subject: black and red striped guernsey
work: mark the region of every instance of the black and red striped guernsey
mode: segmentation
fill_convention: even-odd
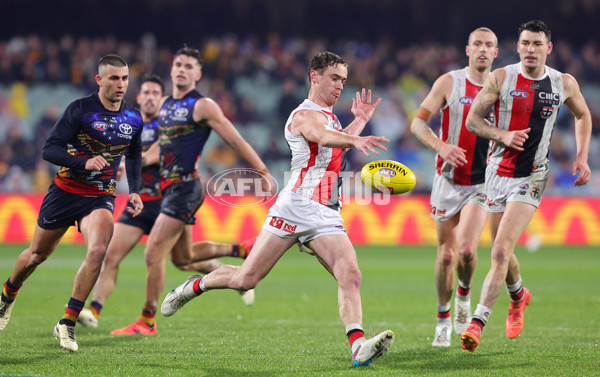
[[[522,72],[520,63],[505,66],[506,76],[496,107],[497,126],[501,129],[510,131],[521,130],[530,128],[529,137],[524,144],[524,151],[518,151],[511,148],[507,148],[501,143],[494,142],[489,164],[499,176],[512,177],[525,177],[530,175],[537,167],[548,163],[548,153],[550,140],[559,109],[564,101],[564,91],[562,77],[562,73],[546,66],[544,75],[537,79],[532,79]]]
[[[486,162],[489,150],[489,140],[477,136],[466,129],[465,122],[469,111],[476,95],[482,89],[482,84],[477,83],[468,76],[466,68],[449,72],[453,80],[453,88],[446,105],[441,111],[442,119],[439,138],[446,143],[456,145],[464,149],[468,162],[464,165],[455,168],[445,161],[438,155],[436,159],[436,170],[438,174],[443,176],[455,184],[465,186],[483,183],[485,179]]]

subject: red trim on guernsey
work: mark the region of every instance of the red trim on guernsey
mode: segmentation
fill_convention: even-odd
[[[468,131],[465,125],[471,104],[465,105],[464,103],[461,123],[461,127],[459,135],[458,146],[467,151],[470,155],[466,155],[467,163],[454,169],[454,183],[460,185],[472,185],[471,176],[473,165],[475,152],[477,144],[477,136],[473,133]],[[473,84],[467,79],[465,79],[466,83],[465,88],[465,96],[475,98],[481,87]]]
[[[61,180],[57,174],[54,179],[54,183],[60,188],[66,192],[73,194],[80,195],[94,196],[103,195],[108,195],[113,193],[103,191],[99,191],[96,186],[92,186],[81,183],[70,181]]]
[[[320,183],[316,186],[311,199],[327,206],[328,204],[332,189],[337,182],[341,168],[341,155],[343,154],[343,150],[338,148],[332,148],[332,157],[327,167],[324,175],[321,179]]]
[[[305,176],[308,170],[316,164],[316,158],[318,154],[318,144],[307,140],[310,151],[310,156],[308,161],[306,167],[302,168],[299,175],[297,180],[292,189],[293,192],[297,192],[297,190],[302,184]]]
[[[147,193],[141,193],[140,196],[140,198],[143,202],[147,202],[159,200],[163,197],[161,196],[152,196]]]
[[[535,90],[530,88],[529,85],[532,81],[525,78],[519,73],[515,88],[511,92],[518,90],[526,92],[528,94],[526,98],[518,97],[513,97],[513,101],[508,131],[524,130],[528,127],[535,97]],[[497,172],[498,176],[513,177],[515,170],[518,158],[521,152],[511,148],[506,148],[501,161],[498,167]]]
[[[449,135],[450,112],[450,107],[448,106],[442,110],[442,122],[441,126],[442,134],[442,141],[447,142]],[[441,175],[441,170],[443,163],[443,158],[438,154],[436,165],[436,170],[438,175]]]

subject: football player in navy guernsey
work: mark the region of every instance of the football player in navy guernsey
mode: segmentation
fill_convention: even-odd
[[[580,172],[574,180],[574,186],[585,185],[590,180],[591,172],[587,162],[592,128],[591,114],[576,80],[570,75],[559,72],[545,65],[547,57],[552,51],[551,32],[545,23],[537,19],[523,24],[519,27],[517,49],[521,61],[493,71],[474,101],[467,117],[466,125],[469,130],[477,135],[494,141],[488,162],[485,178],[490,230],[492,236],[491,267],[484,281],[479,302],[469,326],[461,338],[463,349],[473,352],[480,343],[481,333],[505,282],[511,298],[505,329],[508,338],[516,338],[522,331],[524,324],[524,310],[533,297],[530,291],[523,286],[518,262],[514,255],[514,248],[539,206],[548,178],[549,165],[548,154],[551,136],[560,106],[564,103],[573,115],[577,153],[572,169],[573,176]],[[496,127],[492,126],[485,118],[495,105]]]
[[[171,253],[171,260],[180,268],[203,259],[196,254],[192,244],[192,227],[186,225],[195,224],[195,215],[203,201],[204,195],[203,186],[196,166],[208,137],[213,130],[243,159],[254,169],[261,173],[260,185],[263,193],[271,194],[274,189],[274,182],[265,164],[253,148],[238,132],[233,124],[226,118],[218,104],[210,98],[205,97],[196,90],[196,86],[202,75],[202,60],[200,50],[188,47],[176,51],[171,69],[172,95],[162,100],[158,121],[160,153],[160,178],[163,197],[159,214],[151,230],[146,244],[145,257],[147,267],[146,300],[138,319],[117,333],[130,333],[132,328],[138,333],[145,326],[144,333],[154,333],[156,329],[156,313],[159,299],[164,288],[166,276],[166,257]]]
[[[113,236],[109,244],[101,272],[96,283],[89,307],[82,310],[78,318],[79,324],[88,327],[98,327],[100,314],[106,301],[115,289],[120,263],[136,246],[144,234],[149,234],[160,212],[161,202],[158,137],[158,119],[159,105],[164,93],[164,85],[160,77],[150,74],[142,77],[137,99],[143,119],[142,144],[142,186],[140,196],[145,206],[139,216],[124,210],[115,225]],[[177,267],[184,270],[209,273],[223,264],[216,258],[226,256],[245,258],[251,250],[254,238],[238,244],[229,244],[206,241],[200,241],[193,244],[193,253],[196,259],[204,259],[187,265],[179,265],[177,259],[173,260]],[[131,325],[111,331],[115,335],[132,335],[136,334],[151,335],[156,334],[156,326],[149,327],[141,318]],[[254,300],[254,290],[240,292],[242,300],[250,306]],[[118,177],[125,172],[125,162],[122,161],[119,168]]]
[[[99,275],[106,251],[113,232],[114,223],[113,214],[118,168],[123,154],[127,157],[126,171],[129,187],[130,213],[139,214],[144,207],[139,195],[141,184],[141,142],[142,120],[140,112],[123,101],[129,82],[129,69],[125,60],[118,55],[106,55],[99,60],[96,78],[99,90],[89,96],[72,102],[55,125],[43,148],[43,159],[61,166],[43,201],[31,245],[21,253],[10,276],[6,282],[0,300],[0,331],[5,328],[9,320],[19,289],[36,268],[51,255],[70,226],[77,225],[85,241],[87,248],[86,256],[74,278],[72,293],[63,317],[54,327],[54,336],[58,339],[61,348],[74,352],[79,349],[75,337],[75,326],[80,312]]]

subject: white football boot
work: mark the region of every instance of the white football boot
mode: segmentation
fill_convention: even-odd
[[[54,332],[53,333],[54,337],[60,340],[60,347],[67,350],[71,352],[75,352],[79,349],[75,339],[75,326],[70,326],[63,324],[58,323],[54,328]]]
[[[456,294],[455,297],[454,323],[454,327],[456,334],[461,335],[466,332],[467,327],[469,326],[472,318],[471,313],[471,306],[470,295],[466,296],[466,300]]]
[[[161,306],[161,311],[162,315],[167,317],[174,314],[188,302],[197,296],[193,290],[193,283],[197,280],[201,278],[201,275],[197,274],[191,276],[183,283],[167,294]]]
[[[361,366],[369,366],[374,359],[379,357],[386,353],[394,342],[394,334],[391,330],[387,330],[367,340],[363,339],[354,352],[352,359],[354,367]],[[360,339],[356,341],[361,341]]]
[[[249,306],[253,305],[253,304],[255,300],[255,293],[254,289],[249,289],[251,290],[243,291],[239,291],[240,297],[245,304],[245,305]]]
[[[12,310],[13,309],[15,300],[9,303],[4,301],[0,298],[0,331],[4,329],[6,326],[10,318]]]
[[[438,324],[436,326],[434,339],[431,346],[438,347],[450,347],[451,343],[451,339],[452,325],[450,318],[443,320],[438,320]]]
[[[85,327],[97,328],[99,323],[98,319],[94,316],[93,312],[88,308],[85,308],[81,310],[81,311],[78,318],[78,322]]]

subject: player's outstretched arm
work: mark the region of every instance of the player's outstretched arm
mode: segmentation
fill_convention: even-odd
[[[300,110],[294,116],[290,128],[291,133],[303,136],[307,141],[315,143],[325,147],[334,148],[356,148],[369,157],[369,152],[378,154],[376,148],[386,151],[388,149],[380,143],[389,142],[389,139],[381,136],[369,136],[363,137],[351,135],[333,130],[327,127],[327,119],[324,114],[310,110]]]
[[[563,84],[566,98],[565,103],[575,118],[575,132],[577,148],[577,155],[572,167],[572,174],[576,175],[579,171],[579,175],[575,181],[573,186],[578,186],[585,185],[589,180],[591,176],[591,171],[588,165],[588,157],[592,126],[592,121],[591,114],[577,82],[571,75],[563,74]]]
[[[381,102],[381,97],[373,105],[371,102],[371,97],[372,95],[371,90],[366,91],[364,87],[361,92],[356,92],[356,98],[353,98],[353,104],[351,110],[355,118],[344,130],[344,132],[350,135],[355,135],[357,136],[361,134],[364,128],[373,115],[374,112]]]
[[[260,172],[262,178],[261,183],[263,191],[272,194],[275,186],[272,178],[267,167],[255,150],[239,133],[232,123],[226,118],[218,104],[211,99],[204,98],[197,101],[194,108],[194,120],[198,121],[205,119],[210,127],[216,131],[219,135],[237,155],[244,159],[253,168]]]
[[[451,74],[445,74],[437,79],[429,93],[422,103],[410,126],[412,133],[426,146],[436,151],[440,157],[449,163],[451,166],[456,167],[464,165],[467,161],[464,149],[452,144],[447,144],[438,137],[429,126],[432,119],[440,110],[450,96],[453,84],[453,80]]]

